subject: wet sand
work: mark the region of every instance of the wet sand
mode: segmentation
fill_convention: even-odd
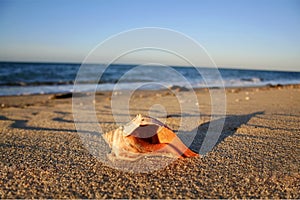
[[[224,127],[217,143],[211,151],[201,158],[179,159],[162,169],[149,173],[128,172],[109,167],[93,156],[83,144],[75,128],[72,110],[72,99],[69,94],[64,96],[42,95],[0,97],[0,198],[7,198],[267,198],[300,198],[300,88],[297,84],[293,86],[252,88],[235,88],[226,90],[226,115],[212,118],[211,107],[210,96],[208,90],[197,90],[198,104],[200,111],[200,119],[197,127],[183,126],[187,133],[196,128],[197,135],[190,148],[195,151],[199,151],[209,124],[215,120],[225,120]],[[197,113],[189,112],[182,113],[179,104],[187,105],[191,103],[187,98],[191,92],[178,89],[174,93],[170,91],[139,91],[135,93],[130,101],[130,116],[134,117],[137,113],[148,114],[152,108],[152,114],[164,121],[174,130],[178,130],[181,117],[187,119],[193,119]],[[111,92],[103,92],[96,95],[95,104],[100,125],[104,133],[117,128],[111,112]],[[116,115],[126,117],[126,110],[117,110]],[[177,101],[176,95],[183,97],[183,101]]]

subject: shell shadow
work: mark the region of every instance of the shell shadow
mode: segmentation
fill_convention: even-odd
[[[201,150],[201,147],[206,144],[203,143],[208,131],[210,124],[218,125],[218,124],[223,122],[224,119],[224,124],[221,132],[218,138],[213,147],[213,148],[223,141],[223,140],[229,136],[233,135],[241,125],[246,124],[247,124],[249,120],[257,115],[263,115],[265,111],[258,111],[260,112],[256,112],[244,115],[229,115],[223,118],[221,118],[202,124],[190,132],[185,132],[178,134],[178,138],[179,136],[183,141],[184,143],[188,142],[184,135],[189,135],[194,138],[192,142],[190,143],[189,148],[194,151],[196,152],[200,152],[200,154],[206,154],[205,150]]]

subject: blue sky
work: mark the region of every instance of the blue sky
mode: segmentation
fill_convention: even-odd
[[[39,61],[62,62],[81,62],[95,46],[110,36],[129,29],[145,27],[159,27],[172,29],[183,33],[191,37],[204,46],[218,66],[228,67],[292,70],[300,71],[300,0],[185,0],[101,0],[12,0],[0,0],[0,61]],[[132,58],[131,62],[137,62]],[[117,44],[114,48],[118,48]]]

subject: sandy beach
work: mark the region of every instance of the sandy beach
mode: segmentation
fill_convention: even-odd
[[[226,89],[226,116],[220,116],[226,120],[220,137],[213,149],[201,158],[193,158],[179,159],[162,169],[149,173],[139,173],[127,172],[109,167],[93,156],[85,147],[76,130],[72,112],[72,96],[68,95],[63,96],[47,95],[14,96],[0,97],[0,198],[7,198],[285,198],[300,199],[300,193],[300,88],[299,84],[286,86],[250,88],[232,88]],[[136,91],[130,101],[130,116],[134,117],[138,113],[147,114],[153,104],[159,104],[165,108],[164,112],[156,112],[157,117],[163,119],[174,130],[178,129],[180,118],[193,119],[193,113],[182,113],[175,95],[188,96],[191,91],[182,91],[175,88],[174,92],[168,91]],[[200,114],[200,120],[197,127],[198,133],[190,148],[194,151],[199,151],[201,144],[201,139],[211,121],[211,108],[209,90],[199,88],[196,92]],[[95,102],[98,120],[104,132],[117,128],[111,111],[111,91],[96,94]],[[193,127],[184,127],[187,132]],[[120,110],[120,116],[126,112]],[[185,104],[190,102],[179,102]]]

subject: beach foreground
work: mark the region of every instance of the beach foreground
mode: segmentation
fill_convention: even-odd
[[[227,98],[226,111],[224,128],[216,146],[202,158],[188,158],[175,161],[166,167],[157,171],[146,173],[125,172],[107,166],[92,156],[82,143],[74,125],[72,110],[72,96],[39,95],[0,97],[0,198],[7,198],[183,198],[295,198],[300,198],[300,99],[300,87],[296,85],[280,87],[242,88],[226,89]],[[180,122],[180,117],[193,119],[193,113],[182,113],[175,95],[189,96],[190,91],[182,91],[178,89],[173,93],[169,91],[139,91],[135,93],[130,101],[130,114],[133,118],[138,113],[149,114],[149,110],[154,104],[158,104],[165,108],[164,112],[157,111],[152,113],[166,122],[173,130],[177,130]],[[200,120],[197,128],[199,133],[190,148],[195,151],[199,151],[201,144],[201,137],[207,128],[211,118],[210,96],[208,90],[200,89],[196,93],[199,101],[200,115]],[[104,132],[117,128],[111,113],[111,91],[96,94],[95,104],[97,109],[97,117]],[[126,112],[120,110],[118,114],[122,117]],[[184,127],[188,133],[190,127]],[[188,104],[188,101],[180,103]]]

